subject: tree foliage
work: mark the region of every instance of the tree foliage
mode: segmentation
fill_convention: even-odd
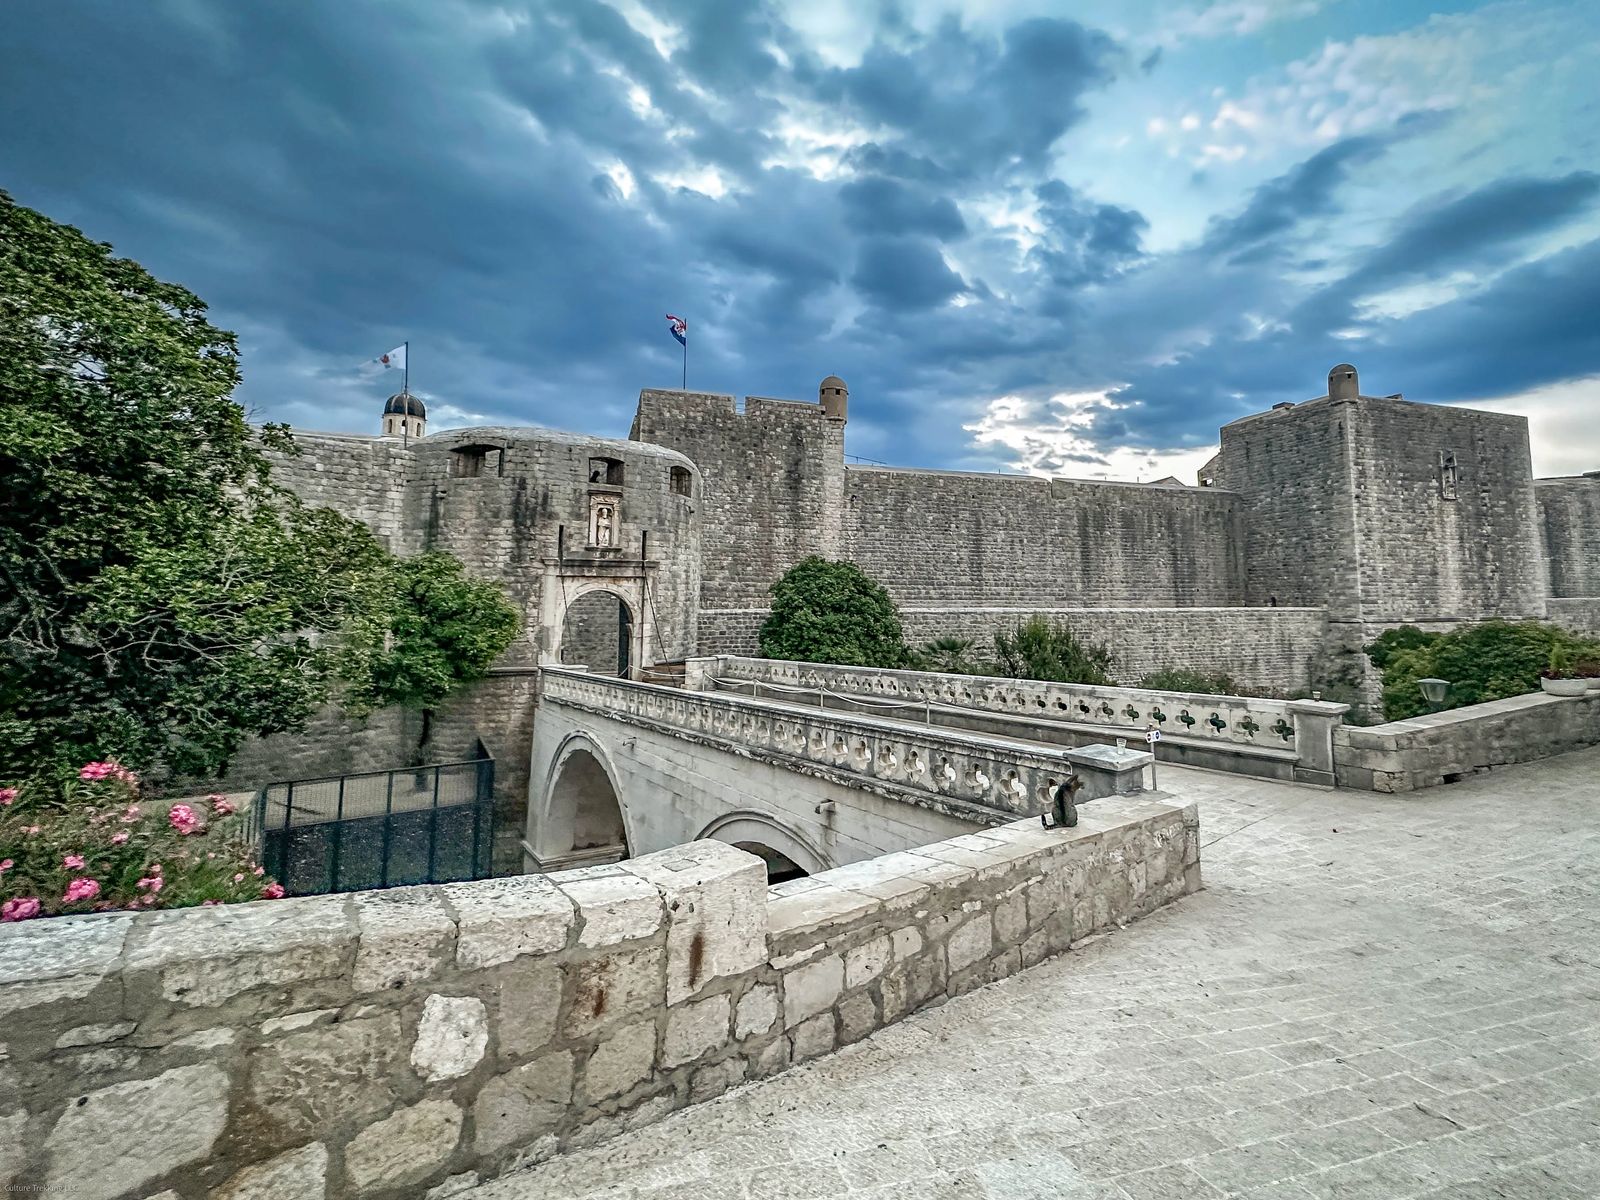
[[[791,568],[772,588],[772,609],[758,636],[761,656],[831,664],[896,668],[905,665],[907,657],[899,613],[887,592],[853,563],[810,556]]]
[[[1399,720],[1433,710],[1422,695],[1416,680],[1429,677],[1446,679],[1451,685],[1444,708],[1455,708],[1537,691],[1540,673],[1549,665],[1553,652],[1576,659],[1600,657],[1600,644],[1544,622],[1487,621],[1447,633],[1429,633],[1409,625],[1386,631],[1365,649],[1370,659],[1383,671],[1383,713],[1386,720]]]
[[[995,634],[995,673],[1006,677],[1092,685],[1107,685],[1113,682],[1109,674],[1114,659],[1107,647],[1083,642],[1065,625],[1053,623],[1041,615],[1035,615],[1012,630]]]
[[[1226,673],[1210,672],[1189,668],[1165,668],[1146,674],[1140,678],[1138,686],[1147,689],[1211,695],[1230,695],[1235,696],[1259,694],[1244,690],[1234,678]]]
[[[0,510],[0,780],[14,780],[112,757],[132,768],[198,773],[219,769],[245,736],[295,729],[343,687],[360,703],[375,704],[438,693],[409,662],[429,661],[432,681],[469,676],[490,643],[506,644],[516,615],[492,585],[462,582],[477,600],[447,606],[482,623],[482,641],[433,628],[411,608],[418,583],[439,569],[398,563],[365,527],[331,511],[304,506],[273,484],[263,445],[292,453],[292,441],[281,425],[253,431],[230,394],[239,380],[236,339],[208,322],[203,302],[72,229],[16,204],[0,191],[0,474],[8,501]],[[436,658],[469,649],[459,669],[440,670]]]

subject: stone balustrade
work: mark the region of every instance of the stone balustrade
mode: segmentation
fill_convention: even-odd
[[[1006,976],[1200,887],[1197,812],[1151,795],[1109,797],[1085,810],[1078,828],[1045,830],[1029,819],[769,887],[761,860],[722,842],[698,842],[614,865],[536,876],[204,908],[44,919],[0,926],[0,1082],[0,1187],[101,1200],[249,1200],[267,1197],[361,1200],[444,1195],[562,1151],[585,1146],[865,1037],[921,1008]]]
[[[1139,790],[1148,754],[1106,755],[1107,747],[1060,750],[1003,737],[972,733],[875,714],[848,713],[774,700],[652,685],[547,666],[541,687],[540,703],[570,706],[677,736],[702,740],[744,756],[765,758],[793,770],[821,775],[858,787],[968,815],[983,809],[993,820],[1038,813],[1048,808],[1058,784],[1074,772],[1086,783],[1079,800]]]
[[[1350,706],[1319,701],[1212,695],[809,663],[730,656],[689,660],[686,687],[737,693],[742,686],[788,696],[799,703],[820,692],[846,706],[851,698],[875,702],[898,701],[909,718],[921,713],[944,720],[995,717],[1015,724],[995,726],[978,723],[979,728],[1014,728],[1020,735],[1054,740],[1055,734],[1103,742],[1118,738],[1141,741],[1151,725],[1161,731],[1160,756],[1252,774],[1326,784],[1334,783],[1332,738]]]

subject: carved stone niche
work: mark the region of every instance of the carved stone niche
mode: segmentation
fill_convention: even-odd
[[[604,493],[590,494],[590,505],[588,543],[592,548],[611,549],[620,545],[620,495]]]

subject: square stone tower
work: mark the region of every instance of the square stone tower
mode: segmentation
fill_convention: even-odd
[[[1434,628],[1486,618],[1541,618],[1546,615],[1547,573],[1539,541],[1527,422],[1523,417],[1360,394],[1355,368],[1342,364],[1330,372],[1328,395],[1240,419],[1222,428],[1220,452],[1212,467],[1216,484],[1241,494],[1246,504],[1246,568],[1248,604],[1325,605],[1337,643],[1349,651],[1388,627],[1408,622]]]

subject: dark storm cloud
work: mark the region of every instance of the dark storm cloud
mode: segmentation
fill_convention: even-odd
[[[1313,391],[1326,364],[1351,356],[1386,389],[1463,398],[1564,376],[1594,362],[1594,250],[1574,250],[1487,282],[1467,297],[1405,318],[1354,321],[1355,304],[1379,287],[1429,279],[1527,249],[1595,202],[1595,176],[1502,180],[1418,206],[1365,256],[1314,244],[1316,227],[1341,215],[1350,182],[1369,179],[1415,123],[1334,143],[1264,185],[1190,247],[1151,254],[1141,212],[1051,178],[1090,97],[1116,75],[1141,69],[1111,38],[1065,19],[977,29],[951,17],[922,32],[890,5],[857,66],[824,63],[770,6],[743,0],[682,0],[658,11],[668,52],[608,4],[472,0],[351,0],[335,5],[253,5],[204,0],[78,5],[19,0],[0,31],[0,187],[195,289],[244,340],[245,399],[263,416],[369,432],[387,381],[361,382],[354,364],[409,338],[418,385],[437,414],[624,434],[639,387],[676,384],[680,360],[662,314],[689,317],[691,387],[803,397],[829,372],[850,380],[852,451],[904,463],[986,465],[957,432],[986,397],[1119,387],[1124,409],[1095,411],[1092,431],[1104,444],[1198,444],[1231,416]],[[845,129],[852,144],[815,173],[781,131],[793,125]],[[997,201],[1033,211],[1029,248],[982,215]]]

